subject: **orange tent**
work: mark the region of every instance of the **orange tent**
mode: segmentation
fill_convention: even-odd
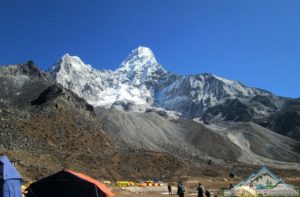
[[[77,172],[70,170],[66,170],[69,172],[82,179],[94,184],[102,191],[108,196],[106,197],[111,197],[115,195],[102,183],[82,173]]]
[[[70,170],[64,170],[52,175],[44,178],[33,183],[29,186],[27,190],[28,192],[26,196],[29,197],[65,197],[69,196],[76,197],[110,197],[115,196],[105,185],[94,179],[82,173],[80,173]]]

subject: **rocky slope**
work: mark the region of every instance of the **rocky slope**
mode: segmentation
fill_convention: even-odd
[[[296,169],[300,167],[300,157],[296,147],[299,147],[300,143],[292,139],[277,134],[254,123],[245,123],[225,122],[207,125],[197,121],[188,119],[171,119],[162,114],[155,112],[140,113],[134,112],[128,112],[118,109],[113,108],[109,109],[100,108],[96,108],[96,112],[97,116],[102,123],[105,130],[112,135],[115,141],[122,140],[140,149],[152,150],[160,152],[165,152],[190,161],[203,162],[210,160],[221,165],[237,161],[250,164],[262,165],[268,165],[272,166],[276,164],[277,168]]]
[[[64,168],[69,168],[85,172],[96,177],[104,177],[112,179],[129,178],[137,178],[154,176],[158,177],[165,172],[167,176],[171,176],[171,170],[165,170],[171,167],[175,171],[184,168],[183,162],[170,154],[162,153],[146,150],[140,151],[132,145],[128,145],[121,140],[116,144],[110,134],[104,131],[102,123],[96,118],[94,108],[72,92],[55,83],[48,78],[46,74],[41,71],[36,67],[29,64],[23,64],[0,67],[0,86],[5,88],[0,88],[0,153],[8,154],[11,159],[19,161],[17,166],[25,179],[36,179],[55,172]],[[140,166],[155,166],[159,158],[160,163],[155,172],[145,171],[139,173],[136,169]],[[128,161],[131,163],[123,166],[119,164]],[[148,158],[143,162],[136,162],[143,160],[140,158]],[[25,68],[26,72],[22,72]]]

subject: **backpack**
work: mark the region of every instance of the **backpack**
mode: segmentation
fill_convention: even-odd
[[[183,194],[185,191],[185,189],[183,185],[179,185],[178,188],[178,194]]]
[[[205,193],[206,197],[210,197],[210,193],[207,189]]]

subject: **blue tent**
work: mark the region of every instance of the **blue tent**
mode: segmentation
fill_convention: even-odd
[[[21,176],[19,173],[12,164],[9,159],[5,156],[0,156],[0,197],[22,197],[21,184]]]

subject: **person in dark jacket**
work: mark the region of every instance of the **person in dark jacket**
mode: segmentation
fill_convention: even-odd
[[[197,189],[198,193],[198,197],[204,197],[205,195],[204,194],[205,190],[201,183],[199,183],[199,185]]]
[[[184,197],[185,190],[184,186],[182,182],[179,182],[178,184],[178,188],[177,193],[179,197]]]
[[[172,195],[172,187],[170,183],[168,185],[168,194],[171,195]]]

